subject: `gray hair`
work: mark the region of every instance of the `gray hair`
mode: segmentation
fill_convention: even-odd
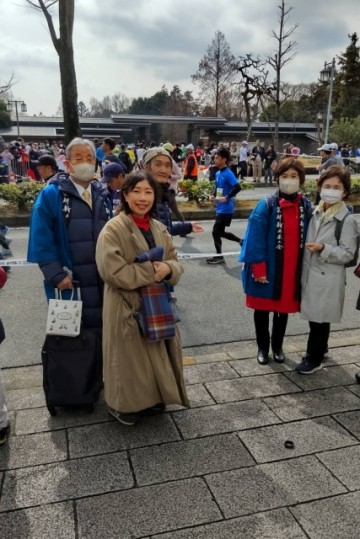
[[[76,145],[87,146],[90,148],[93,154],[94,158],[96,158],[96,151],[94,143],[91,140],[78,137],[76,137],[67,145],[66,150],[66,155],[67,159],[70,159],[72,147]]]

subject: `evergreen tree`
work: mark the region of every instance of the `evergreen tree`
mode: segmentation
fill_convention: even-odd
[[[360,106],[360,48],[358,45],[358,37],[356,32],[348,35],[350,43],[344,52],[338,57],[338,61],[340,68],[337,78],[338,99],[334,111],[335,118],[354,118],[359,114]]]
[[[6,128],[11,126],[12,124],[11,116],[10,115],[7,111],[6,102],[0,99],[0,128]]]

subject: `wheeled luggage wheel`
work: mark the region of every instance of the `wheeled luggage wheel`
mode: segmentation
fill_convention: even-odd
[[[51,406],[47,406],[49,412],[51,416],[57,416],[57,411],[55,407]]]

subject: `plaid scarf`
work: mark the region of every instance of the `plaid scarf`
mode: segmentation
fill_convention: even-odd
[[[175,336],[175,320],[168,290],[164,283],[160,282],[152,285],[139,288],[139,293],[142,305],[142,313],[144,317],[145,333],[144,337],[150,341],[157,341],[171,338]]]
[[[276,235],[275,258],[275,267],[279,269],[275,272],[275,282],[273,299],[280,299],[283,283],[284,251],[284,229],[283,216],[278,197],[275,198],[276,218]],[[300,281],[301,271],[301,266],[305,243],[304,228],[305,210],[303,197],[299,197],[297,201],[296,201],[299,206],[299,251],[298,262],[296,270],[296,281],[297,285],[296,290],[296,299],[300,299],[301,285]]]

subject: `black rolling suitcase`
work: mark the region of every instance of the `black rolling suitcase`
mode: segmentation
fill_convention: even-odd
[[[47,335],[42,350],[43,376],[43,385],[47,407],[51,415],[56,415],[56,407],[65,407],[84,406],[92,413],[95,404],[98,400],[102,387],[102,356],[100,335],[89,330],[82,330],[78,337],[70,337]]]
[[[70,336],[47,334],[42,350],[43,376],[43,385],[47,407],[51,415],[57,415],[56,407],[85,407],[92,413],[95,404],[98,400],[103,385],[102,370],[102,352],[101,331],[89,330],[81,328],[79,336]],[[57,322],[61,324],[64,319],[69,319],[68,312],[73,310],[72,304],[65,302],[66,306],[62,305],[56,313],[57,304],[50,316],[54,318],[50,323]],[[80,289],[76,288],[76,301],[81,299]],[[61,298],[61,294],[57,290],[55,302]],[[79,285],[78,281],[73,281],[73,285]]]

